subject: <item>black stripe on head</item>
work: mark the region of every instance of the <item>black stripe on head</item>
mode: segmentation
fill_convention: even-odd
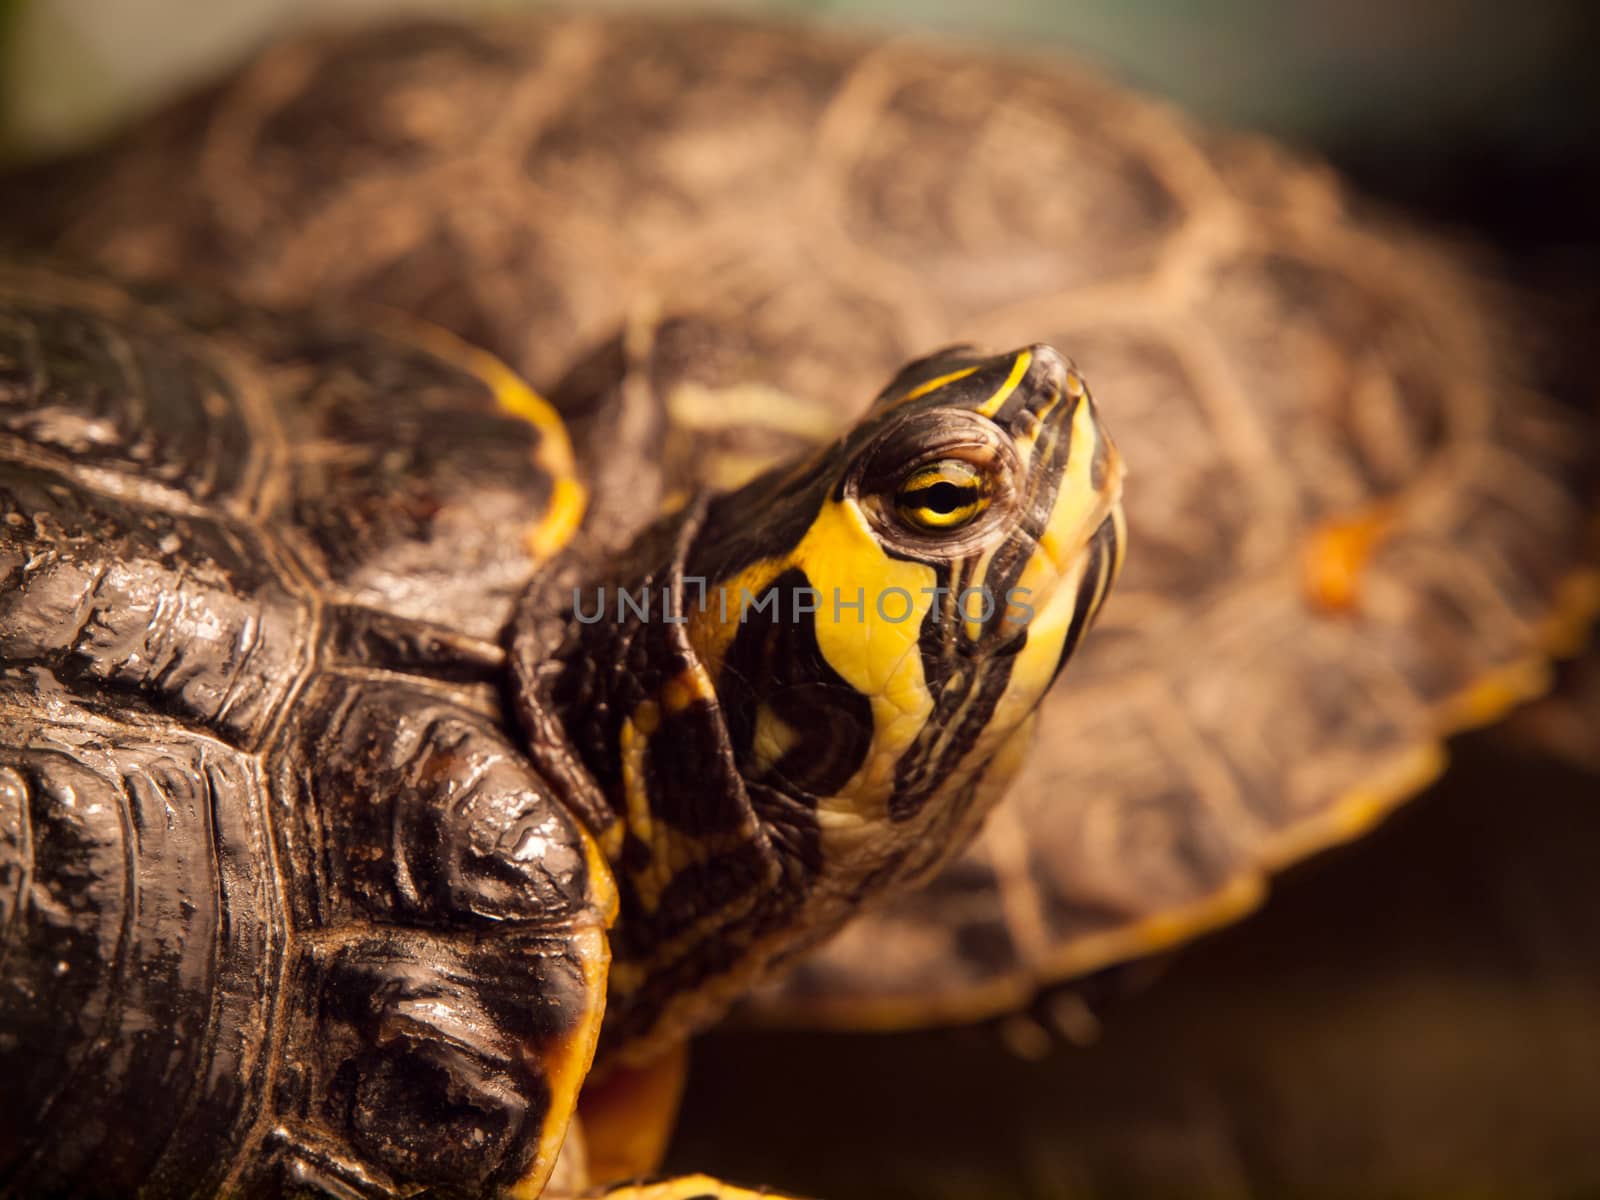
[[[887,805],[890,820],[900,822],[913,818],[964,760],[984,731],[1009,683],[1016,651],[1026,644],[1025,629],[1006,647],[983,649],[966,640],[960,594],[972,583],[978,559],[968,556],[952,566],[936,565],[936,582],[943,590],[924,618],[918,641],[926,687],[933,698],[933,708],[914,741],[896,764],[894,786]],[[997,598],[993,607],[1003,610],[1004,604]],[[1003,612],[991,615],[991,621],[1003,616]]]
[[[953,344],[912,361],[900,369],[874,400],[874,406],[892,405],[921,387],[956,371],[981,365],[990,357],[971,344]]]
[[[713,703],[696,701],[677,711],[662,713],[658,727],[648,737],[642,758],[644,781],[654,818],[695,836],[741,830],[748,822],[749,812],[745,799],[722,782],[728,778],[724,759],[725,745],[718,724],[723,718]],[[709,786],[685,791],[671,807],[658,801],[669,781],[702,780]]]
[[[841,442],[808,457],[776,467],[737,490],[714,497],[709,504],[707,516],[687,559],[685,575],[706,580],[710,590],[756,562],[779,557],[794,549],[813,526],[832,489],[843,475],[843,464],[849,458]]]
[[[842,678],[824,658],[817,640],[813,614],[797,613],[796,599],[811,586],[803,570],[794,566],[780,574],[762,595],[775,597],[767,607],[749,606],[728,649],[717,687],[735,757],[759,813],[763,796],[782,796],[815,810],[817,799],[836,794],[861,766],[869,753],[874,731],[871,701]],[[794,740],[773,764],[759,762],[754,744],[759,716],[764,709]],[[792,825],[793,812],[771,814]]]
[[[1059,675],[1076,649],[1110,587],[1109,575],[1117,553],[1117,535],[1113,520],[1109,516],[1097,530],[1086,551],[1084,569],[1075,602],[1072,616],[1052,678]]]
[[[935,695],[934,707],[913,744],[896,764],[894,787],[888,802],[890,821],[903,822],[917,815],[954,770],[958,769],[989,723],[998,702],[1008,686],[1015,658],[1011,653],[968,658],[959,680],[948,680]]]
[[[985,624],[984,636],[994,637],[1006,619],[1005,598],[1011,594],[1035,553],[1054,513],[1059,491],[1074,445],[1071,421],[1064,420],[1047,424],[1040,430],[1025,488],[1019,499],[1020,518],[1017,529],[995,552],[990,562],[986,583],[996,601],[995,609]],[[1015,634],[1016,645],[1007,649],[1015,653],[1026,644],[1027,630]]]

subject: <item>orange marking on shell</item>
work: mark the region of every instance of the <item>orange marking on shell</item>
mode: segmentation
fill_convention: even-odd
[[[1396,516],[1390,504],[1379,504],[1353,517],[1337,518],[1324,522],[1309,535],[1302,556],[1303,586],[1310,603],[1330,613],[1349,613],[1357,609],[1361,579],[1377,547],[1393,528]]]

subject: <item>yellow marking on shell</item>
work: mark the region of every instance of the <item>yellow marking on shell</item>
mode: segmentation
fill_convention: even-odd
[[[662,516],[670,515],[679,511],[694,497],[692,492],[680,488],[670,490],[664,494],[657,515]]]
[[[1440,719],[1444,728],[1452,732],[1469,730],[1495,722],[1519,704],[1545,694],[1553,684],[1553,674],[1547,659],[1537,655],[1508,665],[1482,676],[1450,698],[1441,708]]]
[[[1135,923],[1127,929],[1117,931],[1103,939],[1087,938],[1083,948],[1085,960],[1116,961],[1153,954],[1172,947],[1232,921],[1259,906],[1266,892],[1261,876],[1244,876],[1231,881],[1196,903],[1156,914]]]
[[[664,1156],[686,1082],[688,1063],[688,1043],[679,1043],[646,1065],[620,1068],[586,1084],[579,1100],[579,1115],[588,1152],[588,1183],[592,1186],[651,1175],[657,1171]]]
[[[896,399],[892,407],[911,402],[924,397],[935,391],[967,377],[976,372],[981,364],[974,364],[924,382]]]
[[[1379,503],[1355,515],[1328,520],[1312,531],[1302,550],[1302,586],[1311,603],[1327,613],[1347,613],[1356,610],[1361,577],[1373,554],[1395,526],[1396,514],[1393,503]]]
[[[506,1190],[514,1200],[535,1200],[544,1190],[562,1148],[575,1111],[579,1092],[592,1066],[604,1011],[610,949],[603,928],[593,924],[569,931],[568,947],[578,964],[588,1006],[567,1037],[557,1044],[523,1046],[523,1051],[531,1060],[531,1069],[542,1075],[548,1087],[548,1104],[537,1132],[534,1154],[528,1170]]]
[[[541,563],[551,558],[568,543],[580,524],[587,505],[587,492],[575,478],[562,477],[553,479],[548,511],[541,520],[532,524],[524,537],[524,544],[532,558]]]
[[[1600,570],[1582,569],[1564,578],[1558,586],[1552,613],[1540,626],[1537,636],[1538,643],[1545,652],[1559,658],[1576,656],[1588,643],[1593,622],[1600,613]],[[1596,540],[1600,542],[1600,522],[1597,522]]]
[[[957,994],[858,998],[807,997],[802,1007],[771,1003],[757,1017],[784,1025],[802,1019],[810,1026],[874,1032],[888,1032],[925,1027],[937,1023],[966,1023],[1027,1006],[1043,983],[1072,978],[1115,963],[1144,956],[1235,921],[1259,906],[1265,894],[1264,881],[1258,874],[1237,877],[1190,904],[1098,934],[1073,940],[1057,953]]]
[[[568,543],[578,528],[587,505],[587,491],[578,480],[571,443],[559,413],[515,372],[496,356],[469,343],[448,330],[411,317],[386,311],[377,323],[391,328],[403,339],[425,346],[429,351],[477,376],[490,390],[501,410],[532,425],[541,434],[534,460],[550,481],[550,496],[545,514],[528,528],[522,540],[527,551],[537,562],[546,561]]]
[[[740,429],[764,431],[815,446],[830,442],[840,430],[840,415],[828,405],[754,381],[715,389],[692,381],[678,384],[667,393],[666,406],[672,424],[679,431],[719,433]],[[789,452],[780,448],[769,451],[719,448],[714,441],[700,450],[696,476],[700,483],[721,490],[734,490],[780,462]],[[683,497],[671,506],[680,507],[687,497]]]
[[[1581,652],[1600,605],[1600,571],[1586,567],[1573,572],[1559,583],[1552,612],[1534,634],[1538,652],[1485,673],[1442,703],[1436,712],[1436,727],[1441,735],[1453,734],[1495,722],[1516,706],[1548,694],[1555,680],[1549,660]]]
[[[1006,380],[996,392],[976,410],[981,415],[992,418],[1016,390],[1032,361],[1033,356],[1031,350],[1022,350],[1017,355],[1011,371]]]
[[[1373,827],[1403,801],[1431,784],[1443,772],[1447,759],[1442,743],[1428,742],[1414,746],[1356,788],[1349,790],[1315,819],[1291,827],[1269,842],[1261,853],[1262,862],[1271,869],[1278,869],[1321,850],[1351,840]]]
[[[609,862],[611,856],[606,853],[604,840],[596,838],[580,827],[578,831],[583,843],[583,853],[590,883],[590,902],[601,912],[606,928],[610,928],[614,923],[619,911],[619,894]],[[620,850],[622,827],[619,821],[606,830],[608,834],[615,830]]]

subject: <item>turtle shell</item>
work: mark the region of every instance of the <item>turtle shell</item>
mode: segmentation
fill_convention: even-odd
[[[582,826],[545,793],[503,729],[496,685],[504,654],[492,640],[539,557],[573,527],[571,454],[559,422],[509,371],[439,331],[357,332],[339,323],[263,315],[225,303],[166,296],[159,306],[97,282],[0,264],[0,960],[0,1070],[8,1081],[0,1176],[12,1194],[275,1194],[294,1183],[345,1195],[397,1178],[491,1186],[544,1178],[554,1158],[599,1029],[612,881]]]
[[[1260,141],[1212,133],[1071,63],[728,23],[584,16],[390,28],[297,40],[52,178],[27,180],[34,239],[137,275],[198,275],[257,300],[375,301],[427,317],[506,357],[581,420],[584,370],[619,354],[666,418],[659,445],[666,491],[734,481],[785,449],[830,436],[863,386],[941,342],[1052,342],[1077,359],[1131,468],[1127,507],[1132,547],[1117,597],[1040,716],[1040,745],[1026,773],[970,850],[924,891],[867,916],[806,960],[763,1003],[782,1015],[879,1026],[977,1015],[1022,1001],[1040,984],[1168,945],[1257,904],[1267,872],[1367,827],[1440,771],[1442,738],[1544,688],[1546,654],[1572,640],[1594,603],[1594,579],[1581,571],[1589,432],[1555,395],[1524,299],[1489,282],[1477,256],[1430,240],[1367,209],[1327,170]]]

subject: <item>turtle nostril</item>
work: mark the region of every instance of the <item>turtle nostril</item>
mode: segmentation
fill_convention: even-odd
[[[1071,360],[1054,347],[1046,343],[1035,343],[1025,349],[1031,354],[1033,370],[1042,375],[1057,390],[1069,390],[1069,380],[1076,372]]]

